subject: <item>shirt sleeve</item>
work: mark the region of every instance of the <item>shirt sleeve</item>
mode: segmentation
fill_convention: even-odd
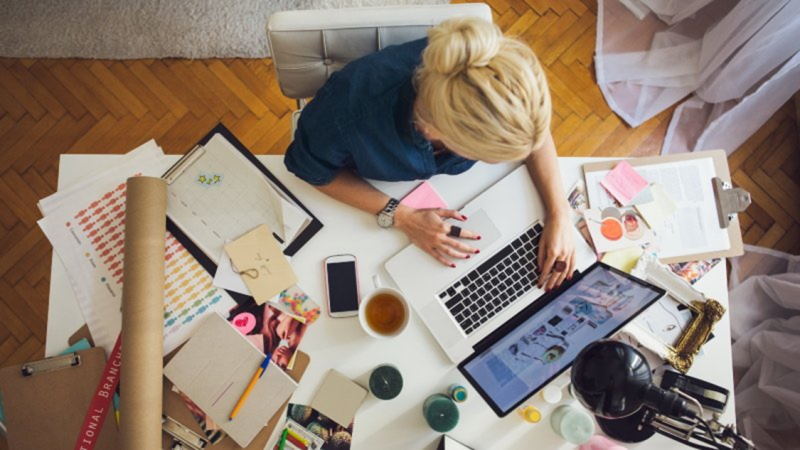
[[[340,125],[336,119],[337,111],[331,105],[330,99],[324,98],[316,98],[308,104],[301,115],[293,141],[287,150],[284,161],[287,169],[298,177],[313,185],[324,185],[330,183],[341,169],[345,167],[350,156],[349,144],[340,131]]]

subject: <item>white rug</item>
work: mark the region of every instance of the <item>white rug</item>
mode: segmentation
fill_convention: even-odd
[[[265,27],[271,13],[282,10],[315,9],[408,4],[442,4],[448,0],[0,0],[0,57],[65,57],[124,59],[180,57],[191,58],[209,58],[230,57],[259,58],[269,56]]]

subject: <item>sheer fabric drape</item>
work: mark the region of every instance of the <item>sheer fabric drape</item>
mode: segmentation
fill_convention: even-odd
[[[637,126],[674,104],[681,102],[673,115],[661,153],[669,153],[721,148],[731,153],[754,132],[800,88],[800,0],[599,0],[595,64],[597,81],[610,107],[631,126]]]

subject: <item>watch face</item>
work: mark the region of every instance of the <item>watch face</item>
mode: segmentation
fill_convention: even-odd
[[[393,224],[393,216],[385,213],[382,213],[378,215],[377,219],[379,226],[380,226],[384,228],[388,228],[392,226]]]

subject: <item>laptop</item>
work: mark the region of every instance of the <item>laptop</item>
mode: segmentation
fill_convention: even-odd
[[[474,353],[474,346],[542,296],[545,292],[537,286],[539,271],[537,266],[538,246],[545,221],[545,209],[525,166],[521,165],[468,203],[460,211],[469,218],[461,227],[480,233],[482,240],[467,242],[481,251],[469,259],[457,261],[456,269],[445,266],[415,246],[409,245],[384,263],[387,272],[405,295],[409,303],[426,325],[446,354],[456,364]],[[576,272],[583,272],[596,261],[596,255],[577,230],[573,227],[576,250]]]
[[[527,399],[570,367],[581,350],[591,343],[611,336],[664,295],[664,290],[600,262],[596,262],[586,270],[556,290],[528,305],[524,310],[476,345],[473,353],[458,365],[459,370],[499,417],[503,417],[515,409]]]

